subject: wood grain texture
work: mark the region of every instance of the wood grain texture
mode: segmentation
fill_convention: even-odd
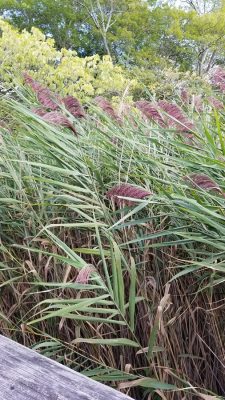
[[[0,335],[0,400],[131,400],[131,398],[122,394],[119,392],[82,375],[25,347],[11,340]]]

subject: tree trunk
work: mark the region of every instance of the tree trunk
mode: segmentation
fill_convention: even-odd
[[[103,40],[105,51],[106,49],[107,54],[111,57],[111,55],[110,50],[108,45],[107,36],[105,32],[101,32]]]
[[[198,59],[198,70],[199,76],[203,76],[202,75],[204,71],[203,70],[204,65],[209,49],[206,48],[201,51],[200,52]]]
[[[206,72],[209,72],[210,68],[211,69],[216,53],[216,51],[214,50],[211,55],[207,68],[206,67]]]

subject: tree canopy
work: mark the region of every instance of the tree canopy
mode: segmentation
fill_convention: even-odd
[[[123,65],[131,67],[136,66],[147,69],[171,63],[182,70],[194,70],[201,74],[208,71],[215,63],[223,63],[225,48],[225,0],[185,0],[181,2],[172,1],[142,0],[10,0],[0,0],[0,14],[20,30],[25,28],[29,31],[33,26],[38,28],[48,37],[53,38],[58,49],[65,48],[75,50],[80,57],[91,56],[95,54],[111,56],[113,60]]]

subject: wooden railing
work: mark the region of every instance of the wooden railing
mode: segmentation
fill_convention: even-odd
[[[131,400],[131,398],[117,391],[80,374],[27,348],[11,340],[0,335],[0,400]]]

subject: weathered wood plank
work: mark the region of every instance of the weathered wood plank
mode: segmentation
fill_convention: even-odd
[[[0,399],[3,400],[131,400],[131,398],[122,394],[119,392],[73,371],[68,368],[37,353],[11,340],[0,335]]]

